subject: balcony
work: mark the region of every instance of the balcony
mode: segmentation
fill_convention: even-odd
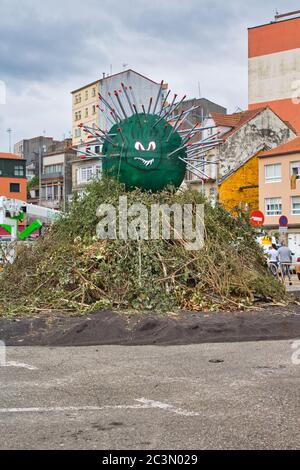
[[[42,176],[42,180],[51,179],[63,179],[64,175],[64,172],[62,171],[58,172],[48,173],[43,173]]]

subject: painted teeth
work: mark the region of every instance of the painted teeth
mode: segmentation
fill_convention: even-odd
[[[136,157],[133,159],[141,162],[146,166],[147,166],[147,167],[152,165],[154,163],[154,159],[150,160],[146,160],[140,157]]]

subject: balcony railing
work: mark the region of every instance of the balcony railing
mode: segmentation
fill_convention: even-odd
[[[49,179],[53,179],[58,178],[56,179],[63,178],[64,176],[64,172],[62,171],[58,172],[48,173],[43,173],[42,176],[42,180]]]

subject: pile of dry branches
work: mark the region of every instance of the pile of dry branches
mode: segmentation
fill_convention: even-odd
[[[37,243],[21,248],[14,264],[7,266],[1,276],[0,291],[0,315],[32,313],[47,310],[56,310],[70,312],[90,312],[106,307],[124,309],[163,311],[173,311],[177,309],[198,310],[211,310],[245,308],[251,306],[258,299],[277,301],[285,298],[285,291],[268,272],[263,254],[255,239],[255,234],[248,222],[248,217],[242,214],[235,219],[220,206],[213,207],[203,200],[203,196],[193,190],[178,194],[168,190],[159,194],[143,193],[137,190],[126,194],[121,185],[111,180],[91,183],[85,198],[74,201],[68,214],[54,225]],[[101,203],[119,204],[119,196],[128,195],[128,204],[139,202],[149,207],[152,203],[165,204],[205,203],[205,247],[199,251],[187,251],[184,240],[153,240],[145,241],[125,240],[99,240],[96,236],[97,215],[96,210]]]

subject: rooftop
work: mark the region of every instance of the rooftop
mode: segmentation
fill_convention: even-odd
[[[292,140],[285,144],[283,144],[272,150],[265,152],[262,153],[260,157],[262,158],[266,157],[279,156],[285,155],[287,154],[300,153],[300,137],[296,137],[296,138]]]
[[[217,127],[227,127],[231,129],[221,137],[225,140],[244,125],[250,121],[255,117],[268,108],[266,107],[256,109],[244,111],[232,114],[223,114],[212,112],[210,113]]]
[[[158,85],[160,84],[147,77],[137,72],[132,69],[128,69],[123,71],[110,75],[105,76],[107,77],[100,78],[75,90],[74,90],[70,93],[72,94],[76,93],[86,88],[103,81],[119,75],[123,75],[127,73],[131,72],[144,78],[151,82],[156,84]]]
[[[19,155],[12,153],[10,153],[0,152],[0,158],[6,159],[23,160],[25,159]]]

